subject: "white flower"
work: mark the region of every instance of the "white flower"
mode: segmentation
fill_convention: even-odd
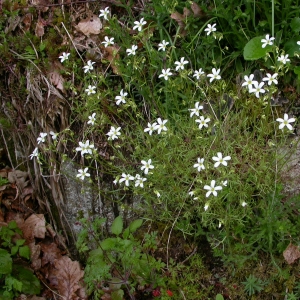
[[[243,207],[247,206],[247,204],[244,200],[241,204]]]
[[[194,197],[194,191],[190,191],[188,194],[192,197],[193,195]]]
[[[116,105],[120,105],[120,103],[121,103],[125,104],[126,102],[125,98],[128,94],[127,92],[123,92],[123,88],[120,92],[120,95],[115,97],[115,100],[117,100],[116,103]]]
[[[180,61],[176,61],[175,64],[176,65],[177,65],[175,69],[176,69],[177,72],[179,69],[184,70],[184,65],[188,63],[188,61],[186,61],[184,57],[181,57]]]
[[[134,45],[133,44],[131,49],[127,49],[126,51],[128,54],[128,56],[133,55],[137,54],[136,53],[137,48],[138,50],[138,46]]]
[[[297,41],[297,44],[300,45],[300,41]]]
[[[145,178],[141,177],[138,173],[135,177],[135,187],[139,187],[138,186],[143,188],[144,187],[143,182],[147,180],[147,178]]]
[[[166,69],[162,69],[162,73],[159,75],[159,79],[160,77],[164,77],[165,80],[168,80],[168,77],[172,75],[171,71],[170,73],[170,68]]]
[[[68,60],[70,53],[62,52],[64,53],[60,56],[59,56],[61,63],[65,61],[66,60]]]
[[[194,164],[193,167],[198,169],[198,170],[200,173],[201,169],[205,169],[204,162],[204,158],[197,158],[198,163]]]
[[[216,31],[216,27],[215,29],[216,24],[210,25],[212,24],[208,24],[206,29],[203,31],[207,31],[207,35],[211,35],[209,34],[213,32]]]
[[[80,170],[79,168],[78,173],[76,177],[78,177],[82,180],[84,180],[85,177],[90,177],[90,174],[88,172],[88,168],[83,169],[85,170],[81,169]]]
[[[107,47],[114,44],[114,38],[112,37],[113,38],[108,38],[106,35],[104,39],[105,39],[105,41],[101,43],[104,44],[104,47]]]
[[[55,132],[51,131],[49,132],[52,138],[52,140],[56,140],[58,135],[58,133],[53,133]]]
[[[157,45],[159,46],[158,51],[163,50],[161,51],[165,51],[166,50],[166,46],[170,43],[168,41],[167,43],[164,39],[162,42]]]
[[[276,86],[278,83],[278,82],[276,78],[278,75],[278,73],[275,73],[272,75],[268,73],[265,75],[268,77],[265,77],[261,80],[266,81],[268,81],[268,85],[271,85],[273,82]]]
[[[201,67],[198,71],[196,70],[193,75],[194,78],[195,76],[198,81],[201,77],[201,76],[205,74],[202,70],[202,69]]]
[[[251,89],[253,84],[256,83],[258,84],[258,82],[252,79],[254,79],[254,74],[250,74],[249,78],[246,74],[244,77],[245,82],[241,85],[243,86],[247,86],[249,88],[247,89]]]
[[[208,74],[207,77],[212,77],[210,78],[210,82],[211,82],[216,79],[217,80],[221,79],[221,76],[219,75],[220,71],[220,69],[216,70],[214,67],[212,70],[212,74]]]
[[[255,93],[255,94],[258,99],[260,95],[258,94],[262,93],[265,93],[265,91],[262,87],[264,86],[264,82],[259,83],[257,82],[253,82],[254,87],[249,88],[249,92],[251,93]]]
[[[46,142],[45,141],[45,139],[47,135],[47,133],[40,133],[39,137],[37,139],[38,144]]]
[[[94,125],[96,120],[96,113],[93,113],[92,115],[88,117],[89,119],[90,120],[86,123],[89,124]]]
[[[281,130],[286,126],[289,130],[293,130],[293,127],[288,123],[292,123],[295,122],[295,118],[290,118],[289,120],[288,113],[287,115],[285,112],[283,120],[282,118],[278,118],[275,120],[281,123],[279,126],[279,130],[280,128]]]
[[[147,174],[148,174],[149,169],[153,169],[154,167],[155,166],[151,165],[152,160],[150,159],[149,158],[148,162],[143,160],[140,162],[144,165],[141,167],[142,172],[144,169],[144,173]]]
[[[261,41],[263,44],[262,43],[262,48],[264,48],[268,45],[273,45],[273,42],[272,41],[276,39],[274,37],[270,37],[268,33],[265,38],[266,39],[262,39]]]
[[[95,94],[96,93],[95,89],[97,88],[94,86],[89,85],[87,89],[85,89],[85,92],[87,92],[87,95]]]
[[[134,25],[133,30],[138,29],[138,31],[141,31],[142,30],[142,26],[148,23],[145,21],[144,22],[144,18],[141,18],[140,21],[136,21],[134,22],[135,26]]]
[[[81,142],[79,142],[79,147],[76,148],[76,151],[81,151],[81,156],[82,156],[87,153],[92,154],[92,149],[94,149],[94,145],[93,144],[89,144],[89,140],[88,139],[85,143]]]
[[[134,180],[135,179],[132,175],[128,174],[122,173],[122,178],[119,179],[119,181],[120,183],[124,181],[125,181],[125,185],[128,186],[129,186],[129,182],[130,180]]]
[[[205,127],[208,127],[207,123],[210,121],[210,118],[206,118],[206,119],[202,116],[200,116],[200,119],[195,120],[197,124],[198,122],[199,124],[199,129],[202,129],[203,125]]]
[[[160,118],[158,118],[157,121],[157,125],[155,126],[155,130],[159,131],[158,132],[159,135],[163,129],[164,132],[165,131],[167,131],[167,127],[164,125],[169,121],[167,120],[163,120]]]
[[[33,157],[38,157],[38,148],[36,147],[32,153],[32,154],[29,155],[30,159],[33,159]]]
[[[290,56],[288,54],[284,55],[286,56],[282,55],[278,58],[278,61],[283,63],[284,64],[285,64],[291,60],[287,57]]]
[[[119,175],[118,178],[117,176],[113,182],[115,185],[119,182]]]
[[[108,138],[108,140],[111,140],[118,139],[118,136],[122,134],[120,133],[121,127],[116,128],[113,126],[112,125],[110,130],[106,135],[110,136]]]
[[[228,183],[226,179],[225,181],[221,181],[221,184],[226,187]]]
[[[232,158],[229,156],[227,156],[223,158],[223,156],[221,152],[218,152],[216,157],[212,157],[213,160],[217,162],[214,165],[214,167],[218,167],[221,164],[225,166],[227,166],[227,160],[229,160]]]
[[[155,195],[156,193],[157,198],[160,198],[161,194],[156,190],[154,190]]]
[[[217,192],[218,190],[222,190],[222,187],[220,186],[215,186],[215,180],[212,180],[211,183],[210,187],[209,185],[206,185],[205,184],[204,189],[209,191],[206,193],[206,197],[209,197],[211,193],[215,196],[217,196]]]
[[[157,123],[155,122],[152,124],[148,122],[148,127],[144,129],[144,132],[149,132],[149,135],[152,135],[152,133],[155,129],[156,130]]]
[[[108,20],[108,17],[110,13],[109,8],[110,7],[106,7],[104,10],[100,10],[100,14],[99,17],[104,17],[105,20]]]
[[[209,203],[207,202],[204,207],[204,209],[206,212],[209,207]]]
[[[195,103],[195,108],[192,109],[188,109],[191,111],[190,116],[191,117],[195,114],[197,116],[199,116],[200,109],[201,111],[203,108],[203,106],[198,104],[200,103],[198,102]]]
[[[87,63],[87,65],[83,67],[84,71],[84,73],[86,73],[90,71],[91,70],[93,70],[93,64],[95,64],[95,62],[92,62],[90,59]]]

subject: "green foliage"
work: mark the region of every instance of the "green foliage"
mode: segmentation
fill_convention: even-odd
[[[216,300],[224,300],[224,298],[221,294],[217,294],[216,296]]]
[[[247,277],[245,282],[242,282],[243,285],[244,283],[244,288],[248,295],[251,296],[262,291],[266,283],[261,280],[262,279],[257,278],[253,275],[252,274]]]
[[[8,184],[9,182],[7,179],[0,176],[0,186],[2,186]]]
[[[20,259],[16,260],[14,258],[24,258],[28,260],[30,259],[30,250],[28,246],[24,246],[25,239],[15,238],[16,234],[18,235],[22,234],[15,221],[11,221],[7,226],[0,227],[0,240],[2,248],[0,248],[0,299],[12,299],[22,293],[28,294],[30,295],[39,294],[40,290],[40,283],[38,279],[31,270],[28,269],[21,265]]]

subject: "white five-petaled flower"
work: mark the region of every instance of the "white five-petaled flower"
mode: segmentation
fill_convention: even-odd
[[[278,75],[278,73],[275,73],[272,75],[268,73],[265,75],[268,77],[265,77],[261,80],[266,81],[268,81],[268,85],[271,85],[273,82],[276,86],[278,83],[278,82],[276,78]]]
[[[33,152],[29,155],[30,159],[33,159],[33,157],[38,157],[38,148],[36,147]]]
[[[87,89],[85,89],[85,92],[87,92],[87,95],[95,94],[96,93],[95,89],[97,88],[94,86],[89,85]]]
[[[204,116],[200,116],[200,118],[196,120],[195,119],[196,123],[199,123],[199,129],[202,129],[203,125],[205,127],[208,127],[207,123],[210,121],[210,118],[206,118],[205,120]]]
[[[285,64],[291,60],[288,58],[290,56],[287,54],[285,55],[281,55],[278,59],[278,61],[283,63],[284,64]]]
[[[278,118],[275,120],[281,123],[279,126],[279,130],[280,128],[281,130],[286,126],[289,130],[293,130],[293,128],[291,124],[289,124],[295,122],[295,118],[290,118],[289,120],[288,113],[287,115],[285,112],[283,120],[282,118]]]
[[[244,200],[241,204],[243,207],[247,206],[247,204]]]
[[[118,136],[122,134],[120,132],[121,128],[122,127],[119,127],[117,128],[113,126],[112,125],[110,130],[106,135],[110,136],[108,138],[108,140],[111,140],[118,139]]]
[[[52,131],[51,131],[49,132],[52,138],[52,140],[56,140],[58,135],[59,134]]]
[[[164,77],[165,80],[168,80],[168,77],[172,75],[171,71],[170,73],[170,68],[166,69],[162,69],[162,73],[159,75],[159,79],[160,77]]]
[[[184,70],[184,65],[188,63],[188,61],[186,61],[184,57],[181,57],[180,61],[177,61],[175,62],[176,68],[175,68],[177,72],[179,69]]]
[[[297,44],[300,45],[300,41],[297,41]]]
[[[264,48],[268,45],[273,45],[273,40],[275,40],[275,39],[274,37],[270,37],[268,33],[265,37],[266,38],[261,40],[261,41],[263,44],[262,43],[262,48]]]
[[[221,181],[221,184],[226,187],[228,183],[226,179],[225,181]]]
[[[141,168],[142,172],[144,169],[144,173],[147,174],[148,174],[149,169],[153,169],[154,167],[155,166],[151,165],[152,160],[150,159],[147,161],[142,160],[141,162],[143,165]]]
[[[198,163],[194,164],[193,167],[198,169],[198,170],[200,173],[201,169],[205,169],[204,162],[204,158],[197,158]]]
[[[137,48],[138,50],[138,46],[136,45],[132,45],[131,49],[127,49],[126,51],[128,54],[128,56],[133,55],[133,57],[136,53]]]
[[[161,51],[165,51],[166,50],[166,46],[170,43],[168,41],[167,43],[164,39],[162,42],[157,45],[159,46],[158,51],[163,50]]]
[[[195,76],[198,81],[201,77],[201,76],[205,74],[202,70],[202,68],[200,68],[200,69],[195,71],[193,75],[194,78]]]
[[[86,73],[90,71],[91,70],[93,70],[93,64],[95,64],[95,62],[92,62],[90,59],[87,63],[87,65],[83,67],[84,71],[84,73]]]
[[[124,181],[125,181],[125,185],[128,186],[129,186],[129,182],[130,180],[134,180],[136,178],[129,174],[122,173],[122,176],[119,180],[120,183]]]
[[[79,142],[79,147],[76,148],[76,151],[81,151],[81,156],[82,156],[87,153],[92,154],[92,149],[94,149],[94,145],[93,144],[89,144],[89,140],[88,139],[85,143],[81,142]]]
[[[100,10],[100,14],[99,17],[104,17],[105,20],[108,20],[108,17],[110,13],[109,8],[110,7],[106,7],[104,10]]]
[[[227,166],[227,160],[229,160],[232,158],[229,156],[223,157],[222,153],[220,151],[219,153],[218,151],[217,156],[211,158],[215,161],[217,162],[214,165],[214,167],[218,167],[221,164],[225,166]]]
[[[204,189],[209,191],[206,193],[206,197],[209,197],[211,193],[215,196],[217,196],[217,192],[218,190],[222,190],[222,187],[220,186],[215,186],[215,182],[216,184],[215,180],[212,180],[211,183],[210,187],[209,185],[205,185],[204,188]]]
[[[156,122],[152,123],[152,124],[148,122],[148,127],[144,129],[144,132],[149,132],[149,135],[152,135],[153,131],[156,130],[157,123]]]
[[[145,21],[144,22],[144,18],[141,18],[140,21],[136,21],[134,22],[135,26],[134,25],[133,30],[138,29],[138,31],[141,31],[142,30],[142,26],[148,23]]]
[[[82,180],[84,180],[85,177],[90,177],[90,174],[88,173],[88,169],[87,167],[84,169],[79,169],[78,172],[77,177],[78,177]]]
[[[241,85],[243,86],[247,86],[249,90],[250,89],[251,89],[254,83],[258,83],[257,81],[253,80],[254,78],[254,74],[250,74],[249,77],[246,75],[244,77],[245,82]]]
[[[216,23],[212,25],[210,24],[208,24],[206,29],[204,31],[208,32],[207,33],[207,35],[209,35],[213,32],[216,31]]]
[[[135,179],[135,187],[139,187],[138,186],[143,188],[144,187],[143,182],[147,180],[147,178],[144,178],[142,177],[138,174],[136,174]]]
[[[157,126],[156,124],[155,128],[158,132],[159,135],[163,129],[164,132],[165,131],[167,131],[167,127],[164,125],[169,121],[167,120],[163,120],[160,118],[158,118],[157,121]]]
[[[93,113],[92,115],[88,117],[89,119],[90,120],[86,123],[89,124],[94,125],[96,120],[96,113]]]
[[[61,56],[59,56],[61,63],[65,61],[66,60],[68,60],[70,53],[63,52]]]
[[[211,83],[213,80],[217,80],[221,79],[221,76],[219,75],[220,71],[220,69],[216,70],[214,67],[212,70],[212,74],[208,74],[207,77],[211,77],[210,80]]]
[[[265,91],[262,87],[264,86],[264,82],[258,83],[259,82],[255,82],[253,83],[254,87],[249,88],[249,92],[251,93],[255,93],[255,94],[258,99],[260,95],[258,94],[263,93],[265,93]]]
[[[104,37],[105,41],[101,43],[104,44],[104,47],[107,47],[114,44],[114,38],[112,38],[114,37],[110,38],[106,36],[105,35],[105,39]]]
[[[199,116],[200,109],[201,111],[203,108],[203,106],[198,104],[200,103],[198,102],[195,103],[195,108],[192,109],[188,109],[191,111],[190,116],[191,117],[195,114],[197,116]]]
[[[45,139],[47,135],[47,133],[40,133],[38,138],[37,139],[38,144],[46,142],[45,141]]]
[[[126,102],[125,98],[128,94],[127,92],[123,92],[123,88],[120,92],[120,95],[115,97],[115,100],[117,100],[116,103],[117,105],[121,105],[119,104],[121,103],[125,104]]]

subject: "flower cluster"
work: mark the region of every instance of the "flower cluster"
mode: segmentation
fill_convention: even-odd
[[[164,125],[169,121],[167,120],[162,120],[160,117],[159,119],[158,117],[157,122],[152,123],[152,124],[148,122],[148,127],[144,129],[144,132],[148,132],[150,136],[151,134],[152,136],[153,131],[157,130],[157,133],[160,134],[162,130],[163,131],[167,131],[167,127]]]

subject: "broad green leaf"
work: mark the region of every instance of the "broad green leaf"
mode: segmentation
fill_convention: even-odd
[[[121,216],[118,216],[113,222],[111,228],[112,233],[116,235],[122,234],[121,233],[123,229],[123,221]]]
[[[113,291],[111,294],[111,299],[114,300],[122,300],[124,295],[124,291],[122,290],[116,290],[118,291]]]
[[[294,68],[294,72],[297,76],[298,74],[298,80],[300,80],[300,66],[298,66]]]
[[[35,295],[40,293],[40,282],[36,276],[35,276],[31,270],[27,269],[22,266],[14,266],[13,270],[13,274],[22,284],[22,292],[26,294]]]
[[[300,53],[300,45],[297,44],[298,39],[296,38],[295,38],[288,40],[284,45],[284,49],[287,55],[288,53],[289,57],[294,57],[295,52],[296,52]]]
[[[292,30],[297,33],[298,32],[300,31],[300,19],[299,17],[295,17],[294,20],[293,18],[290,24]]]
[[[15,255],[18,251],[19,247],[17,246],[13,246],[11,249],[11,255]]]
[[[110,280],[109,285],[110,290],[115,291],[119,290],[121,287],[123,283],[123,282],[120,278],[114,277]]]
[[[10,274],[12,271],[12,259],[10,254],[5,250],[0,248],[0,274]]]
[[[8,228],[12,229],[16,229],[18,227],[16,221],[12,220],[14,221],[10,221],[8,225]]]
[[[16,246],[21,246],[25,243],[25,239],[18,239],[16,242]]]
[[[264,48],[262,48],[262,44],[264,44],[260,41],[266,37],[264,36],[260,36],[252,39],[246,44],[244,48],[243,55],[245,60],[255,60],[259,59],[263,57],[269,52],[272,50],[272,46],[268,45]]]
[[[20,256],[29,260],[30,258],[30,250],[28,246],[23,246],[19,248],[19,254]]]
[[[101,242],[101,246],[103,250],[111,250],[115,247],[116,243],[116,242],[115,238],[108,238],[106,239]]]
[[[224,300],[223,296],[221,294],[217,294],[216,296],[216,300]]]
[[[141,219],[137,219],[130,223],[129,228],[131,233],[134,233],[137,229],[141,227],[143,223],[143,220]]]

